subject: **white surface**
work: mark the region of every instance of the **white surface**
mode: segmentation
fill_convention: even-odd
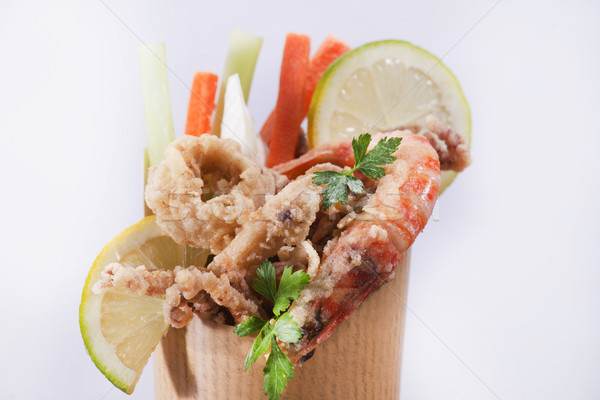
[[[144,139],[136,33],[143,41],[165,41],[170,68],[184,81],[169,76],[176,133],[182,134],[193,70],[222,71],[230,30],[237,27],[265,37],[250,96],[250,108],[259,127],[275,104],[284,33],[292,31],[310,34],[314,49],[329,32],[355,46],[377,39],[398,38],[414,42],[441,57],[457,75],[472,109],[474,163],[441,198],[436,217],[416,243],[413,254],[401,399],[600,399],[599,263],[595,252],[600,237],[598,200],[600,176],[598,123],[600,76],[600,4],[596,1],[502,1],[488,14],[495,1],[417,2],[351,1],[267,1],[245,8],[242,2],[177,1],[106,2],[122,22],[99,1],[4,2],[0,3],[0,93],[2,249],[0,371],[0,399],[147,399],[152,397],[152,370],[147,367],[134,395],[128,398],[106,381],[87,356],[79,332],[77,313],[82,285],[94,257],[109,239],[142,216],[142,151]]]

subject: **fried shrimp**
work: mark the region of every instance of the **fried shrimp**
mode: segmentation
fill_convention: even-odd
[[[390,136],[394,132],[403,131],[407,133],[417,134],[426,138],[438,154],[441,170],[453,170],[457,172],[464,170],[471,162],[470,152],[464,136],[456,132],[432,115],[427,115],[423,124],[416,122],[392,130],[379,133],[374,137]],[[274,166],[273,170],[293,179],[303,174],[311,167],[323,163],[332,163],[342,167],[352,167],[354,163],[351,140],[346,139],[327,143],[312,149],[296,159]]]
[[[330,336],[334,329],[352,313],[371,292],[390,279],[395,268],[404,258],[403,252],[408,249],[428,221],[437,198],[440,184],[440,165],[437,153],[425,138],[406,130],[374,135],[372,146],[383,137],[402,137],[402,143],[394,154],[396,161],[385,166],[386,175],[378,180],[365,179],[365,196],[355,203],[352,210],[338,222],[335,228],[340,233],[331,238],[325,247],[318,273],[301,293],[300,298],[292,303],[289,311],[305,334],[299,343],[282,345],[293,362],[297,362]],[[328,150],[336,157],[327,159],[343,165],[347,155]],[[319,162],[323,160],[323,152],[316,151]],[[306,157],[301,163],[311,165]]]
[[[178,243],[209,249],[214,254],[220,253],[234,237],[241,224],[248,215],[264,204],[267,197],[277,193],[287,182],[286,178],[270,170],[259,167],[256,163],[241,154],[241,147],[237,142],[227,139],[220,139],[212,135],[204,135],[197,137],[185,135],[167,147],[164,160],[156,166],[151,168],[145,194],[147,204],[157,216],[158,225]]]

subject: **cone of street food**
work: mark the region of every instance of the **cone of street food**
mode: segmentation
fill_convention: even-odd
[[[152,351],[160,341],[154,358],[156,399],[340,399],[396,399],[398,395],[411,245],[429,220],[441,189],[470,163],[468,139],[453,128],[470,131],[468,108],[452,74],[445,67],[429,68],[438,59],[406,42],[387,41],[367,43],[325,68],[348,47],[329,37],[308,63],[308,37],[291,34],[286,38],[277,106],[257,137],[246,104],[248,88],[237,73],[230,76],[219,100],[220,136],[210,133],[210,120],[215,106],[216,76],[200,73],[194,81],[186,134],[179,138],[149,136],[148,173],[144,199],[151,215],[121,233],[103,249],[88,274],[80,309],[81,334],[94,362],[116,386],[131,394]],[[166,84],[166,66],[153,59],[160,48],[147,54],[151,72],[161,71],[159,82]],[[161,133],[171,113],[155,116],[156,106],[146,116]],[[399,101],[416,89],[408,109],[396,109]],[[418,79],[406,93],[401,86],[401,77]],[[356,84],[366,70],[382,76]],[[307,136],[299,129],[310,104]],[[369,100],[387,108],[388,112],[370,107]],[[158,82],[148,74],[147,87]],[[429,75],[425,84],[420,76],[426,69]],[[358,133],[368,124],[372,133]],[[259,140],[270,146],[267,154]]]
[[[152,169],[145,197],[163,230],[189,245],[209,247],[216,255],[206,268],[174,269],[174,286],[167,288],[165,314],[173,327],[188,326],[185,332],[174,333],[163,341],[155,362],[157,397],[168,399],[199,398],[260,398],[263,393],[277,399],[283,391],[284,398],[397,398],[409,263],[408,249],[431,215],[440,187],[440,155],[425,136],[416,135],[407,129],[370,136],[366,134],[347,142],[332,142],[311,150],[299,158],[258,173],[251,162],[241,163],[237,151],[221,151],[228,146],[237,146],[235,142],[208,136],[178,139],[167,149],[165,161]],[[215,151],[229,156],[228,165],[243,165],[248,169],[232,171],[235,176],[224,175],[227,182],[235,182],[224,195],[216,195],[206,202],[200,198],[172,198],[172,189],[164,181],[183,176],[197,177],[203,173],[203,158]],[[218,236],[219,241],[205,240],[212,232],[204,232],[205,220],[195,229],[192,221],[172,215],[184,209],[194,209],[196,213],[215,210],[234,193],[264,202],[250,205],[249,213],[236,211],[239,220],[230,219],[231,238],[220,243],[227,233]],[[267,182],[271,195],[267,197],[249,195],[250,179]],[[442,163],[453,164],[468,162],[468,153],[460,155],[453,151],[453,159],[441,157]],[[327,190],[337,183],[335,179],[348,179],[339,194]],[[355,165],[353,170],[341,168],[354,152]],[[193,319],[194,313],[205,319],[236,326],[233,336],[231,326]],[[356,181],[361,187],[361,192],[346,191],[346,186]],[[375,173],[367,168],[369,160],[382,169]],[[351,176],[354,169],[363,172],[362,180]],[[242,337],[258,333],[254,341]],[[245,366],[240,360],[247,351]],[[432,127],[439,121],[427,119]],[[264,384],[258,379],[262,368]],[[365,153],[382,159],[368,158]]]

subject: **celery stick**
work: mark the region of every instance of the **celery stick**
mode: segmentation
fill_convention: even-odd
[[[143,194],[144,214],[145,217],[153,214],[152,210],[149,208],[145,200],[145,189],[147,184],[148,178],[148,169],[150,166],[148,152],[148,147],[145,147],[144,150],[144,167],[143,165],[144,171],[144,175]]]
[[[148,45],[140,45],[139,52],[141,67],[142,90],[146,130],[148,146],[148,154],[150,166],[155,165],[163,159],[165,147],[175,138],[172,118],[168,84],[168,78],[166,60],[166,49],[164,43],[155,43]]]
[[[229,48],[224,71],[221,80],[221,84],[217,106],[213,126],[213,134],[220,136],[221,127],[224,104],[224,97],[228,79],[232,75],[236,73],[239,75],[245,102],[247,102],[256,63],[262,43],[262,38],[246,33],[240,30],[233,30],[230,35]]]

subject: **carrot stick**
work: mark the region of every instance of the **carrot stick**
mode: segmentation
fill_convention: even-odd
[[[275,116],[275,110],[273,110],[268,117],[263,126],[260,132],[260,135],[265,144],[270,145],[271,137],[273,129],[274,122]]]
[[[276,107],[267,166],[271,167],[294,158],[297,142],[297,137],[303,117],[304,87],[308,70],[308,63],[310,52],[310,41],[309,36],[289,33],[286,37],[281,70],[279,92]]]
[[[215,108],[215,97],[217,88],[218,76],[214,74],[206,72],[197,72],[194,77],[191,92],[188,110],[185,134],[199,136],[204,133],[210,133],[211,129],[211,121],[213,112]]]
[[[322,76],[331,63],[351,49],[344,43],[332,35],[328,35],[324,41],[314,54],[310,62],[309,69],[305,84],[305,89],[303,111],[303,115],[306,116],[313,95],[317,85]]]
[[[303,118],[307,115],[308,109],[318,82],[330,64],[342,55],[350,50],[349,46],[333,36],[329,35],[317,50],[310,61],[304,90],[303,113]],[[273,129],[274,115],[274,110],[266,120],[260,132],[261,137],[266,144],[270,144],[271,137]]]

